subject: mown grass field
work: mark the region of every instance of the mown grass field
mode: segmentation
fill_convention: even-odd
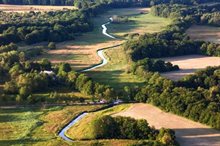
[[[49,145],[53,146],[58,145],[69,145],[67,143],[57,136],[59,130],[72,119],[81,112],[94,110],[103,107],[98,105],[94,106],[68,106],[64,107],[58,106],[59,107],[41,108],[29,108],[7,109],[1,109],[0,112],[0,146],[15,145],[38,145],[40,146],[45,145]]]
[[[100,111],[92,113],[90,113],[83,118],[77,123],[70,128],[67,132],[66,135],[67,135],[71,138],[75,140],[92,139],[96,139],[94,134],[94,123],[96,119],[101,117],[105,115],[112,115],[122,111],[126,109],[131,105],[127,104],[123,104],[121,105],[115,106],[111,108],[110,108]]]
[[[127,34],[136,33],[142,34],[147,33],[153,33],[158,32],[165,29],[167,25],[171,24],[172,20],[171,19],[154,16],[149,12],[145,13],[147,14],[141,14],[134,16],[127,17],[129,22],[128,22],[116,24],[112,23],[114,24],[109,25],[109,32],[114,35],[118,37],[122,37]]]
[[[96,70],[88,72],[88,75],[92,77],[95,80],[101,83],[110,85],[110,86],[120,90],[124,88],[126,86],[130,86],[134,87],[135,86],[139,86],[143,84],[144,80],[134,75],[127,73],[126,72],[126,71],[128,67],[128,63],[127,61],[125,52],[124,52],[122,47],[115,47],[117,48],[110,49],[105,51],[105,55],[108,60],[108,64],[100,68],[97,68]]]

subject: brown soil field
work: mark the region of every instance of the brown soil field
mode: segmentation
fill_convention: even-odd
[[[161,75],[168,78],[172,80],[178,80],[182,78],[187,75],[192,74],[198,70],[204,69],[209,66],[219,66],[220,64],[220,57],[214,57],[199,55],[187,55],[185,56],[172,57],[166,58],[162,58],[162,60],[169,62],[170,62],[175,65],[178,65],[180,68],[180,70],[176,71],[169,72],[163,73]]]
[[[183,117],[178,116],[171,113],[167,113],[163,111],[158,108],[148,104],[144,104],[140,103],[138,104],[134,104],[128,109],[119,113],[118,113],[113,116],[123,116],[132,117],[136,119],[146,119],[148,122],[150,126],[154,126],[157,129],[164,127],[165,128],[169,128],[175,130],[176,135],[177,139],[181,146],[219,146],[220,144],[220,131],[218,131],[207,126],[196,122],[194,122]]]
[[[196,40],[201,40],[208,41],[216,43],[220,43],[220,27],[207,26],[193,25],[193,26],[189,28],[186,32],[190,37],[191,39]]]
[[[19,12],[24,13],[22,12],[36,11],[34,12],[41,11],[53,11],[57,10],[70,9],[76,9],[76,7],[72,6],[54,6],[38,5],[10,5],[0,4],[0,11],[11,12]]]

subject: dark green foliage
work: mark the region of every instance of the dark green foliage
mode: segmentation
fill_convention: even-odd
[[[55,50],[56,48],[56,44],[54,42],[50,42],[48,45],[48,48],[51,50]]]
[[[92,25],[90,22],[90,15],[94,13],[92,11],[64,10],[63,11],[47,12],[37,12],[39,13],[31,12],[22,14],[16,13],[12,13],[0,12],[0,20],[5,23],[0,25],[0,45],[6,45],[12,42],[16,43],[23,41],[28,44],[32,44],[44,41],[55,42],[59,42],[67,40],[72,40],[77,33],[87,32],[92,30]],[[56,48],[54,44],[50,43],[48,47],[51,49],[55,49]],[[33,21],[26,21],[30,19]]]
[[[175,65],[175,66],[173,65],[169,62],[166,63],[162,60],[155,59],[145,58],[145,59],[137,61],[138,62],[133,63],[131,71],[134,75],[136,71],[139,72],[138,70],[148,71],[159,72],[165,72],[179,70],[179,67]]]
[[[179,115],[184,116],[193,120],[201,122],[209,125],[215,128],[220,129],[219,125],[220,121],[220,111],[219,104],[220,100],[219,75],[219,67],[214,67],[212,68],[207,68],[206,70],[198,72],[194,75],[189,76],[175,84],[171,81],[167,79],[161,78],[158,74],[147,72],[142,73],[141,76],[145,75],[144,76],[146,80],[146,84],[136,92],[135,101],[145,102],[146,101],[158,106],[167,111],[169,111]]]
[[[95,133],[97,139],[110,139],[114,138],[121,139],[138,139],[153,140],[157,140],[158,143],[166,145],[175,145],[175,135],[174,131],[167,129],[161,129],[158,131],[150,127],[149,126],[146,120],[136,120],[132,118],[126,117],[119,117],[121,116],[114,117],[108,116],[104,116],[99,118],[94,122],[94,135]]]

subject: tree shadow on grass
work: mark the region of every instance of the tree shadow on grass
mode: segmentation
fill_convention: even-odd
[[[120,70],[117,70],[113,71],[90,71],[85,73],[97,82],[107,85],[109,85],[117,90],[121,90],[122,89],[126,86],[132,87],[139,86],[139,87],[143,85],[145,83],[138,80],[138,77],[130,76],[129,74],[123,75],[125,74],[124,71]]]

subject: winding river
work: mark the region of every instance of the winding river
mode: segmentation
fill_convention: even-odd
[[[102,59],[102,62],[101,63],[87,69],[82,70],[81,72],[85,72],[90,71],[105,65],[109,62],[108,61],[105,57],[103,52],[104,52],[105,49],[100,49],[97,51],[97,55]],[[106,25],[108,25],[114,20],[111,18],[108,19],[110,20],[106,23],[102,24],[102,34],[110,38],[115,39],[117,38],[107,33],[107,29]]]
[[[61,130],[58,134],[58,136],[67,141],[71,142],[74,141],[65,135],[67,134],[65,134],[70,127],[71,127],[80,120],[88,114],[89,113],[85,112],[81,114],[74,119],[69,123],[62,129]],[[103,52],[105,48],[103,49],[101,49],[97,51],[97,55],[102,59],[102,63],[89,68],[81,71],[82,72],[84,72],[92,70],[105,65],[109,62],[108,61],[105,57]],[[107,33],[107,29],[106,25],[109,25],[112,21],[114,19],[110,18],[108,19],[110,19],[107,23],[103,24],[102,25],[102,34],[110,38],[115,39],[116,39],[115,37]]]

